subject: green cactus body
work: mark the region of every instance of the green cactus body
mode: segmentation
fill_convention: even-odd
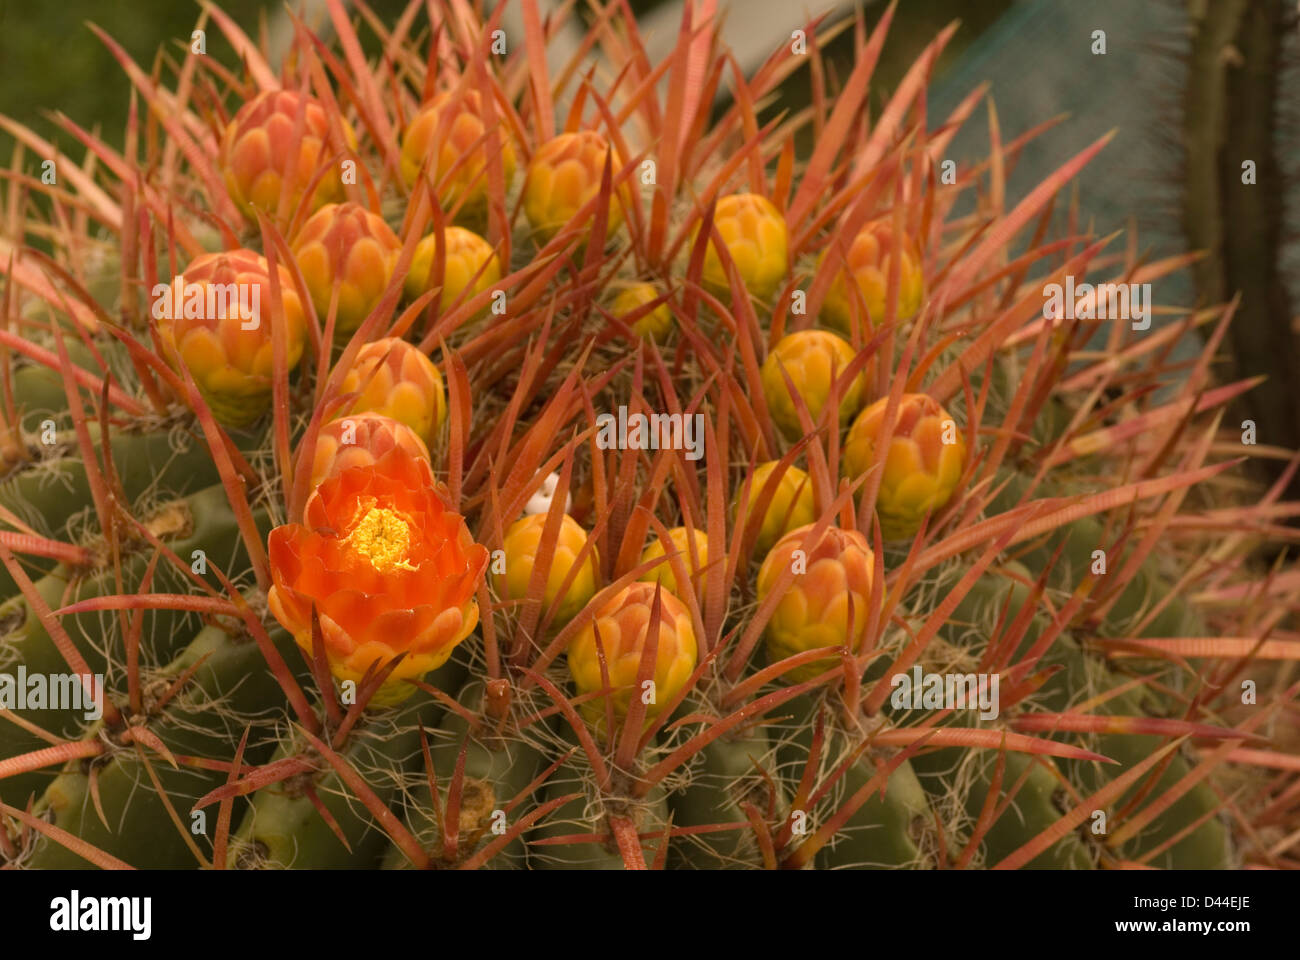
[[[210,488],[183,501],[192,528],[186,535],[162,537],[165,543],[182,558],[188,558],[194,550],[204,549],[208,562],[233,571],[243,569],[248,561],[232,512],[221,488]],[[0,661],[10,673],[21,663],[28,676],[68,673],[69,667],[38,618],[30,612],[26,598],[18,594],[0,606],[0,623],[12,624],[0,644]],[[104,675],[111,690],[119,678],[108,672],[110,663],[116,666],[126,662],[121,632],[105,630],[103,618],[120,616],[116,611],[78,613],[60,618],[62,625],[92,671]],[[85,577],[59,567],[33,585],[50,609],[119,592],[114,572],[106,569]],[[174,608],[144,612],[140,654],[142,663],[165,661],[177,653],[176,645],[196,616]],[[14,711],[20,716],[57,735],[71,735],[83,725],[78,710],[39,708]],[[10,757],[46,745],[16,724],[0,724],[0,753]],[[36,783],[48,780],[48,774],[38,772],[0,781],[0,795],[7,800],[22,800]],[[134,592],[148,566],[148,556],[137,551],[123,561],[124,585]],[[164,561],[160,561],[153,590],[177,572],[163,570]],[[105,650],[106,637],[115,641]]]
[[[1070,592],[1095,568],[1101,569],[1096,551],[1105,550],[1118,534],[1107,534],[1104,522],[1093,515],[1078,518],[1051,534],[1043,544],[1026,551],[1016,548],[1017,560],[1031,571],[1042,571],[1063,538],[1065,546],[1049,578],[1050,586]],[[1149,555],[1123,589],[1107,615],[1107,622],[1114,628],[1128,623],[1170,593],[1170,583],[1160,570],[1156,556]],[[1187,635],[1198,632],[1202,626],[1190,603],[1183,596],[1175,595],[1141,633],[1151,637]],[[998,473],[995,486],[1006,481],[1006,486],[993,501],[988,510],[990,516],[1012,509],[1027,489],[1030,479],[1028,475],[1005,469]],[[1106,574],[1098,574],[1099,579],[1120,574],[1123,564],[1122,558],[1109,554],[1104,558]],[[1036,487],[1033,495],[1035,499],[1062,495],[1051,484]]]
[[[1117,761],[1118,765],[1079,761],[1062,761],[1062,769],[1086,791],[1095,791],[1119,773],[1143,761],[1169,741],[1163,737],[1138,734],[1100,734],[1083,745]],[[1085,654],[1070,637],[1062,637],[1054,647],[1050,659],[1065,666],[1042,689],[1049,709],[1063,710],[1084,691],[1095,696],[1100,671],[1105,688],[1116,686],[1121,681],[1110,677],[1103,664],[1089,668]],[[1127,859],[1138,859],[1220,804],[1210,786],[1200,783],[1182,796],[1119,851]],[[1182,869],[1224,869],[1233,865],[1226,829],[1220,819],[1212,817],[1152,862],[1153,866]],[[1142,692],[1131,690],[1110,698],[1094,711],[1100,715],[1142,716],[1154,714]],[[1142,806],[1160,795],[1189,772],[1190,766],[1183,756],[1175,755]],[[1109,815],[1120,810],[1138,789],[1135,785],[1110,806]]]
[[[553,772],[541,800],[546,803],[569,793],[583,792],[582,796],[574,798],[550,813],[542,823],[529,832],[529,840],[533,841],[575,834],[597,832],[595,813],[600,810],[600,803],[592,801],[586,792],[588,785],[583,778],[583,764],[569,760]],[[544,870],[620,870],[625,869],[624,861],[613,844],[592,843],[549,845],[530,845],[528,849],[528,864],[531,869]]]
[[[544,817],[528,834],[528,868],[540,870],[626,870],[625,862],[614,841],[537,845],[533,841],[585,833],[608,833],[607,816],[617,813],[631,820],[641,834],[667,829],[670,816],[668,796],[661,784],[655,784],[642,799],[615,805],[596,795],[590,766],[573,733],[566,728],[560,735],[564,744],[574,749],[573,754],[554,771],[544,787],[539,803],[545,803],[573,793],[579,794]],[[649,861],[661,839],[643,843],[643,856]]]
[[[450,710],[445,714],[439,731],[434,733],[430,748],[444,807],[462,746],[467,739],[461,807],[461,826],[467,830],[483,830],[481,844],[492,841],[495,822],[505,825],[505,818],[497,818],[496,813],[537,776],[544,761],[544,755],[528,742],[517,736],[494,737],[485,732],[473,736],[469,723],[458,713]],[[426,850],[440,846],[441,826],[436,817],[426,778],[415,791],[409,803],[408,826]],[[524,841],[519,837],[485,864],[490,869],[523,868],[525,861]],[[462,686],[457,698],[458,703],[473,714],[482,715],[485,688],[482,680],[472,679]],[[394,844],[385,856],[384,868],[399,869],[411,866],[409,858]],[[515,818],[526,815],[528,806],[514,810]],[[461,849],[461,857],[471,852]]]
[[[1057,822],[1064,813],[1059,802],[1063,779],[1050,758],[1034,758],[1022,753],[1007,751],[998,795],[993,802],[998,807],[1014,786],[1020,784],[1013,799],[985,832],[974,865],[992,866],[1017,850]],[[954,840],[958,850],[964,847],[988,797],[998,761],[998,752],[984,751],[972,754],[952,747],[917,753],[911,761],[923,786],[936,804],[956,795],[961,798],[961,809],[957,814],[968,829]],[[1091,869],[1094,865],[1088,846],[1077,833],[1070,833],[1028,863],[1029,869]]]
[[[49,640],[37,617],[31,615],[24,596],[13,596],[0,607],[0,622],[5,628],[5,638],[0,643],[0,671],[12,676],[18,682],[17,670],[20,664],[25,667],[28,675],[66,672],[67,667],[55,646]],[[53,772],[44,769],[0,780],[0,798],[11,804],[23,805],[30,794],[39,795],[51,778]],[[19,717],[37,723],[48,732],[64,736],[73,734],[81,722],[72,710],[61,711],[20,709],[15,702],[13,712]],[[0,723],[0,757],[13,757],[48,746],[47,742],[14,723]],[[67,587],[66,571],[60,569],[36,581],[34,587],[45,603],[53,609],[57,607]]]
[[[240,867],[251,868],[338,869],[378,866],[388,840],[384,832],[331,766],[319,758],[317,773],[306,773],[258,791],[237,832]],[[418,725],[435,726],[443,711],[440,701],[420,690],[403,703],[388,709],[370,710],[351,732],[339,755],[363,777],[380,800],[389,806],[400,792],[404,779],[422,770]],[[440,688],[454,688],[464,667],[453,660],[425,680]],[[304,787],[310,784],[349,842],[346,848],[317,810]],[[293,749],[282,745],[272,758],[276,761],[310,748],[301,742]]]
[[[830,868],[896,868],[933,866],[934,821],[928,801],[910,761],[904,761],[889,775],[882,798],[878,787],[817,855],[816,866]],[[795,734],[778,748],[781,767],[788,780],[797,783],[803,772],[811,746],[819,706],[807,696],[790,702],[797,725]],[[828,777],[859,743],[837,727],[829,712],[821,757],[816,760],[821,778]],[[862,752],[838,780],[832,794],[843,804],[878,774],[876,763],[868,752]],[[805,835],[813,835],[820,825],[812,811],[802,811]],[[825,816],[832,816],[838,804],[826,807]],[[882,755],[878,763],[889,762]]]
[[[29,433],[40,433],[44,419],[53,419],[59,429],[72,425],[64,377],[61,370],[57,370],[40,363],[24,364],[13,372],[13,386],[15,403],[22,413],[22,429]],[[68,330],[63,339],[72,364],[100,377],[104,373],[95,357],[73,331]],[[95,344],[106,360],[121,349],[114,343],[101,340]],[[51,341],[43,346],[52,352],[58,350]]]
[[[1008,750],[999,794],[993,802],[999,805],[1013,786],[1025,777],[1009,807],[990,825],[981,842],[979,863],[992,866],[1055,823],[1064,812],[1056,803],[1057,791],[1061,789],[1061,775],[1049,758],[1036,758]],[[1031,599],[1031,572],[1022,564],[1013,561],[984,573],[964,596],[938,634],[949,644],[969,648],[974,655],[981,655],[999,621],[1005,632]],[[961,797],[961,810],[949,812],[971,828],[980,815],[992,784],[999,754],[988,749],[973,753],[953,748],[921,750],[910,761],[926,791],[937,805],[954,796]],[[1088,848],[1076,834],[1067,835],[1028,864],[1033,869],[1090,869],[1093,864]],[[1026,632],[1016,656],[1022,655],[1048,625],[1046,616],[1036,613]],[[955,838],[955,847],[964,848],[966,836]]]
[[[772,746],[765,726],[747,728],[734,738],[724,736],[707,745],[692,766],[690,783],[685,789],[674,793],[671,798],[674,827],[686,827],[747,822],[746,802],[750,803],[765,817],[769,801],[767,782],[758,771],[772,766]],[[676,865],[699,869],[734,869],[761,866],[762,861],[752,830],[747,827],[739,830],[675,837],[671,851]],[[786,797],[778,796],[777,809],[783,809]]]
[[[110,442],[114,466],[127,499],[134,504],[149,495],[171,499],[182,497],[219,483],[219,475],[203,444],[184,431],[131,433],[113,430]],[[43,535],[54,538],[67,537],[70,518],[94,505],[85,467],[76,451],[75,437],[65,432],[57,435],[57,448],[74,451],[68,455],[31,465],[0,482],[0,503]],[[17,586],[7,570],[0,568],[0,593],[7,596],[17,592]],[[48,571],[54,562],[38,556],[25,559],[29,570]],[[92,441],[98,442],[98,424],[89,424]]]
[[[223,758],[225,745],[239,739],[248,723],[255,727],[244,762],[255,764],[267,759],[266,730],[258,737],[256,714],[278,695],[278,685],[265,669],[260,647],[245,635],[233,635],[218,627],[205,627],[173,662],[161,669],[147,689],[163,691],[169,683],[203,658],[186,687],[147,726],[175,756]],[[136,867],[172,868],[193,867],[197,859],[177,831],[136,750],[130,746],[117,746],[109,757],[72,765],[50,783],[35,810],[51,812],[55,825],[82,838],[106,852]],[[190,814],[195,800],[226,781],[225,773],[186,765],[174,769],[164,757],[149,751],[148,761],[175,811],[206,858],[211,856],[216,807],[211,807],[198,818]],[[60,845],[41,838],[25,863],[35,869],[84,869],[86,862]],[[90,764],[95,764],[98,790],[107,825],[99,817],[90,796]],[[293,642],[279,630],[278,648],[285,654]],[[247,802],[238,799],[237,810]]]
[[[179,501],[187,528],[161,538],[180,559],[198,563],[195,551],[202,551],[204,568],[215,567],[234,573],[248,569],[248,555],[223,487],[212,487]],[[172,607],[148,611],[144,614],[141,647],[141,661],[164,662],[178,654],[185,634],[182,626],[197,619],[195,615]],[[109,650],[111,664],[124,664],[123,638],[114,631],[105,631],[103,618],[119,616],[116,612],[91,612],[65,617],[62,623],[93,669],[102,670],[106,667],[103,645],[106,632],[119,644]],[[103,570],[75,580],[64,602],[68,604],[119,592],[113,571]],[[123,588],[135,592],[143,580],[153,548],[147,544],[123,561]],[[189,591],[189,580],[160,558],[151,590],[158,593],[172,587]],[[262,530],[269,528],[269,519],[263,511],[254,511],[254,519]],[[215,578],[209,571],[205,577],[216,586]]]
[[[1049,679],[1035,697],[1048,710],[1065,711],[1087,691],[1089,696],[1120,683],[1100,661],[1087,668],[1084,653],[1070,636],[1057,637],[1044,662],[1067,668]],[[990,629],[995,623],[1010,592],[1004,628],[1031,597],[1028,586],[986,573],[959,604],[948,624],[941,631],[954,643],[971,627]],[[1061,760],[1061,769],[1084,790],[1095,791],[1119,773],[1142,761],[1166,742],[1162,737],[1127,734],[1097,735],[1088,747],[1121,763],[1117,766]],[[1217,805],[1213,791],[1201,783],[1178,801],[1122,852],[1133,859],[1157,846]],[[1225,829],[1212,818],[1160,857],[1161,866],[1214,869],[1228,866]],[[1037,796],[1053,797],[1052,775],[1045,769],[1034,771],[1022,790],[1035,790],[1025,802],[1025,831],[1011,836],[1025,842],[1036,834],[1028,831],[1031,818],[1040,831],[1067,811]],[[1070,539],[1064,554],[1069,564],[1089,564],[1102,536],[1101,525],[1091,518],[1082,518],[1066,529]],[[1096,713],[1131,716],[1160,715],[1160,704],[1134,690],[1101,704]],[[1183,619],[1191,610],[1184,601],[1171,602],[1143,634],[1155,636],[1178,635],[1189,631]],[[1134,617],[1149,600],[1150,580],[1142,570],[1116,605],[1113,617]],[[1084,864],[1084,847],[1066,849],[1067,837],[1034,861],[1037,866],[1050,866],[1045,857],[1071,867]],[[1162,777],[1154,795],[1176,782],[1189,768],[1185,760],[1176,756]],[[1037,614],[1015,656],[1021,656],[1048,625],[1045,615]],[[1005,790],[1024,767],[1023,757],[1013,778],[1010,758],[1003,782]],[[1025,578],[1029,568],[1019,563],[1007,565]],[[989,840],[992,855],[992,830]]]

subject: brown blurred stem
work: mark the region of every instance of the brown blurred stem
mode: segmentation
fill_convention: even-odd
[[[1300,338],[1292,328],[1287,294],[1280,271],[1284,186],[1276,153],[1280,66],[1283,31],[1289,28],[1284,0],[1188,0],[1192,39],[1183,124],[1186,150],[1184,225],[1190,247],[1210,253],[1195,269],[1199,297],[1206,303],[1226,302],[1239,290],[1243,300],[1228,332],[1231,372],[1238,378],[1263,374],[1269,379],[1245,395],[1239,406],[1241,417],[1255,420],[1260,443],[1300,450]],[[1284,464],[1259,458],[1262,480],[1274,479]],[[1243,163],[1249,159],[1256,164],[1256,184],[1243,184]],[[1291,496],[1300,495],[1300,484],[1292,483]]]

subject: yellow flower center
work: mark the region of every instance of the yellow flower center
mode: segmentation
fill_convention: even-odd
[[[344,540],[353,551],[366,557],[377,570],[384,571],[399,568],[414,570],[407,558],[410,547],[410,526],[399,514],[389,508],[371,507],[365,513]]]

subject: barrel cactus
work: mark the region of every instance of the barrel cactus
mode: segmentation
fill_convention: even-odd
[[[16,170],[53,160],[59,183],[1,191],[0,278],[5,477],[0,485],[0,863],[18,867],[702,869],[1295,865],[1295,688],[1274,665],[1295,658],[1294,570],[1262,565],[1293,505],[1244,487],[1236,460],[1253,452],[1221,414],[1251,384],[1214,381],[1213,343],[1174,381],[1165,348],[1193,324],[1231,321],[1231,303],[1151,326],[1046,309],[1046,284],[1149,283],[1187,267],[1092,235],[1055,236],[1049,214],[1105,140],[1089,145],[1015,203],[1002,177],[1031,134],[939,176],[956,130],[973,119],[980,92],[945,117],[926,112],[925,77],[952,33],[941,33],[879,110],[866,106],[892,12],[868,32],[815,21],[808,38],[849,37],[857,55],[845,76],[789,45],[744,79],[707,4],[686,3],[683,41],[656,64],[623,4],[599,4],[580,55],[619,68],[548,70],[545,30],[500,44],[474,4],[412,3],[398,30],[330,0],[331,38],[298,31],[281,73],[230,17],[213,17],[241,67],[160,56],[151,76],[105,35],[140,98],[120,149],[54,114],[92,159],[65,156],[15,121]],[[754,112],[798,74],[817,92],[810,107],[773,124]],[[207,289],[257,290],[258,314],[209,312]],[[73,676],[58,698],[20,698],[11,679]],[[173,290],[181,278],[200,287],[192,312]],[[721,76],[737,87],[729,105],[713,107]],[[534,0],[519,0],[525,23],[541,23]]]

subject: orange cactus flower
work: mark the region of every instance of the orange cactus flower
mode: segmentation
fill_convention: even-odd
[[[853,309],[858,309],[860,328],[864,331],[883,322],[885,316],[892,257],[900,251],[897,320],[902,322],[914,317],[920,306],[925,291],[920,252],[914,240],[905,236],[901,245],[894,242],[892,224],[886,220],[863,226],[845,252],[843,266],[837,271],[820,310],[820,320],[847,335],[851,328]],[[866,309],[866,314],[853,298],[847,282],[851,279],[857,286]],[[827,249],[821,257],[838,257],[840,252]]]
[[[155,287],[152,311],[166,355],[186,366],[217,421],[238,428],[254,421],[269,408],[272,389],[273,359],[272,321],[273,303],[268,262],[253,250],[237,250],[199,255],[168,284]],[[277,264],[287,351],[287,368],[295,367],[301,357],[306,335],[304,312],[287,268]]]
[[[381,217],[356,203],[326,204],[305,222],[294,239],[292,253],[300,269],[321,323],[325,324],[336,276],[340,284],[334,335],[349,335],[358,328],[379,302],[390,280],[402,247],[401,241]]]
[[[904,394],[900,400],[895,427],[886,456],[876,506],[883,537],[891,540],[908,539],[915,535],[926,515],[945,506],[954,494],[965,464],[966,448],[965,441],[955,422],[937,401],[925,394]],[[843,450],[842,467],[844,475],[853,480],[871,467],[877,440],[882,434],[888,397],[883,397],[864,410],[849,430]]]
[[[784,592],[764,630],[768,662],[774,663],[816,647],[845,647],[856,652],[862,644],[869,621],[874,555],[862,533],[829,526],[814,544],[804,549],[803,542],[813,524],[794,530],[779,540],[768,554],[760,569],[757,586],[760,605],[770,596],[782,571],[795,567],[795,577]],[[835,660],[827,658],[795,668],[783,676],[790,683],[805,682],[833,667]]]
[[[272,613],[305,651],[312,651],[312,605],[317,609],[329,668],[338,680],[359,682],[370,667],[379,667],[403,652],[406,656],[370,701],[382,707],[403,701],[415,688],[404,680],[421,677],[445,663],[456,646],[471,634],[478,622],[476,592],[485,574],[489,552],[472,538],[462,517],[450,510],[438,492],[429,463],[398,445],[372,464],[350,468],[325,480],[307,500],[303,522],[276,527],[270,534],[268,548],[273,584],[267,599]]]
[[[760,523],[755,542],[755,551],[765,555],[782,536],[794,529],[812,523],[816,518],[813,485],[811,479],[805,471],[791,464],[785,468],[775,486]],[[743,528],[749,525],[751,506],[756,507],[772,474],[779,466],[779,461],[769,461],[756,466],[752,477],[747,499],[741,500],[744,488],[739,489],[735,507],[736,524]]]
[[[746,193],[725,196],[719,199],[715,208],[714,223],[749,293],[764,302],[771,298],[787,274],[789,239],[788,227],[782,215],[768,199],[758,194]],[[711,240],[706,249],[701,278],[705,286],[721,296],[729,295],[730,283],[714,244]]]
[[[501,278],[500,262],[493,247],[482,237],[463,227],[447,226],[444,231],[446,249],[439,302],[442,310],[446,311],[462,297],[467,300],[494,286]],[[407,298],[414,300],[431,289],[431,270],[437,251],[438,239],[435,233],[422,238],[416,246],[410,268],[403,283]]]
[[[653,675],[654,691],[635,691],[643,697],[653,694],[646,706],[646,718],[654,717],[684,686],[697,664],[698,650],[689,612],[678,598],[655,584],[636,582],[628,586],[600,605],[593,618],[571,640],[568,650],[568,665],[580,695],[604,690],[599,651],[603,649],[616,718],[626,716],[647,641],[656,589],[660,589],[661,605],[658,642]],[[583,715],[599,731],[603,731],[606,709],[604,696],[598,696],[579,705]]]
[[[807,409],[814,427],[830,397],[832,375],[843,378],[856,353],[848,342],[829,331],[810,329],[788,334],[779,341],[765,359],[759,374],[771,417],[786,436],[792,440],[804,435],[791,390],[785,381],[788,375]],[[869,367],[865,367],[853,379],[841,387],[839,421],[846,422],[857,412],[870,385]]]
[[[678,553],[690,579],[683,588],[677,581],[671,561],[666,560],[642,575],[639,580],[650,583],[659,582],[676,597],[683,596],[686,589],[695,590],[703,601],[707,574],[705,570],[708,564],[708,536],[703,530],[695,529],[691,538],[686,527],[680,526],[667,530],[673,553]],[[640,557],[642,564],[666,556],[667,552],[661,539],[656,535]]]
[[[459,220],[480,219],[485,211],[489,186],[488,145],[485,135],[489,122],[495,124],[505,184],[509,186],[516,164],[514,149],[504,125],[489,117],[482,98],[476,89],[456,92],[446,91],[438,94],[422,108],[407,127],[401,145],[400,168],[407,186],[414,186],[425,158],[430,156],[429,175],[437,190],[440,204],[447,212],[463,200]]]
[[[628,323],[630,316],[642,308],[660,298],[660,292],[652,283],[640,282],[629,285],[618,293],[611,305],[611,313]],[[674,328],[674,319],[667,302],[662,302],[631,323],[633,332],[643,339],[663,341]]]
[[[611,177],[617,176],[624,163],[616,150],[601,133],[591,130],[563,133],[543,144],[534,155],[528,169],[523,195],[524,211],[538,241],[543,244],[556,235],[578,212],[600,192],[606,155],[610,155]],[[612,235],[621,225],[623,218],[622,204],[631,200],[625,188],[621,204],[617,196],[611,195],[608,208],[607,235]]]
[[[358,413],[323,424],[319,430],[312,463],[310,484],[313,489],[326,479],[354,467],[373,464],[394,447],[402,446],[411,456],[430,461],[429,451],[423,441],[408,425],[378,413]]]
[[[399,338],[384,338],[364,345],[339,387],[339,393],[358,393],[349,410],[341,414],[371,412],[383,414],[410,426],[431,448],[446,417],[446,400],[443,380],[432,360],[413,345]]]
[[[560,591],[588,540],[586,532],[570,515],[564,513],[548,565],[542,602],[544,609],[550,609],[559,598],[554,621],[558,625],[566,623],[582,609],[596,592],[599,575],[599,557],[594,544],[561,599]],[[504,598],[521,601],[527,597],[548,517],[544,512],[521,517],[506,532],[503,543],[505,571],[494,575],[498,592]]]
[[[231,197],[245,215],[255,221],[255,207],[275,217],[283,193],[288,193],[288,215],[292,216],[303,194],[321,166],[344,145],[331,142],[332,134],[325,108],[313,98],[307,98],[301,132],[295,140],[294,131],[301,95],[289,90],[265,91],[243,105],[228,125],[219,148],[218,163]],[[343,197],[342,177],[326,172],[319,181],[309,205],[312,210]],[[358,144],[349,123],[339,118],[347,148],[354,150]]]

